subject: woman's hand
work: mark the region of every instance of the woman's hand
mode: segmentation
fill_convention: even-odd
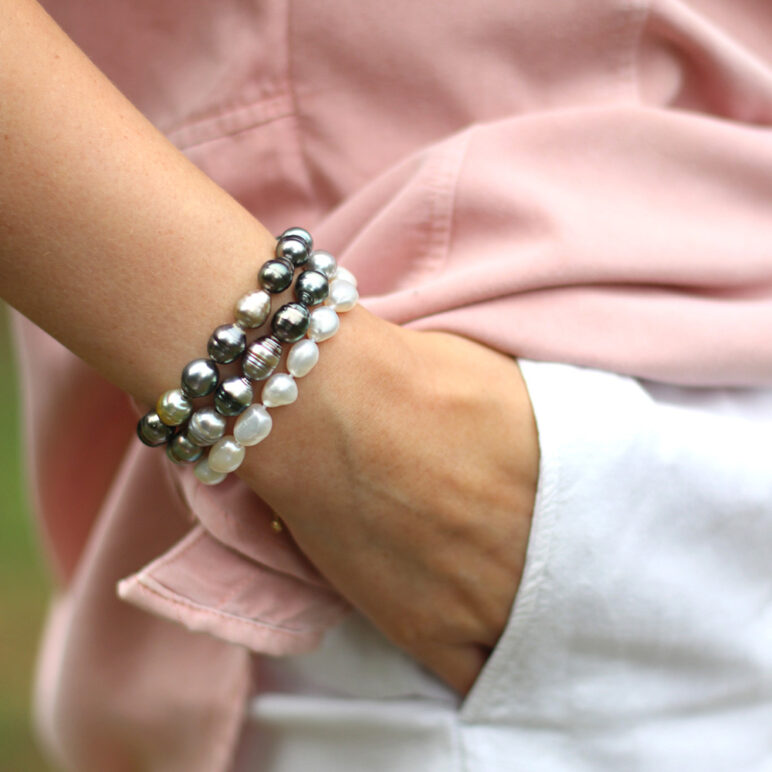
[[[250,450],[240,473],[284,522],[298,544],[330,582],[389,638],[459,691],[466,694],[505,626],[522,572],[538,474],[538,447],[535,423],[520,369],[512,358],[457,335],[439,332],[415,332],[390,324],[357,307],[343,317],[339,335],[323,344],[319,365],[301,381],[299,401],[276,412],[271,440]]]

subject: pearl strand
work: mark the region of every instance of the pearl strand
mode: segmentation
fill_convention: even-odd
[[[324,305],[310,310],[305,338],[295,341],[287,356],[287,373],[273,373],[267,379],[262,391],[260,404],[253,404],[244,410],[235,422],[233,434],[222,437],[211,448],[208,455],[197,461],[194,472],[199,481],[208,485],[216,485],[223,481],[228,474],[236,470],[244,460],[246,447],[257,445],[270,435],[274,421],[267,409],[292,404],[299,397],[296,379],[306,376],[319,361],[318,344],[334,336],[340,327],[339,315],[353,308],[358,300],[357,281],[351,272],[339,266],[333,256],[321,249],[311,253],[306,270],[298,276],[295,291],[300,303],[290,305],[310,305],[324,301]],[[308,274],[321,274],[327,279],[324,287],[317,277]]]
[[[167,457],[174,463],[189,463],[198,460],[202,454],[201,448],[213,444],[223,436],[225,429],[225,416],[238,415],[250,405],[253,394],[249,378],[238,376],[220,380],[218,365],[233,362],[242,355],[246,347],[246,330],[259,328],[270,315],[271,295],[282,291],[290,285],[296,268],[306,263],[313,249],[313,240],[309,232],[301,228],[290,228],[279,237],[274,257],[263,265],[258,274],[259,290],[248,292],[237,301],[234,308],[235,323],[222,325],[214,330],[207,344],[208,357],[194,360],[183,369],[179,388],[164,392],[159,398],[154,409],[141,418],[137,425],[138,438],[145,444],[152,447],[167,444]],[[206,397],[214,393],[215,408],[205,407],[194,412],[193,399]],[[178,430],[187,419],[187,428]],[[215,411],[222,419],[215,418]]]

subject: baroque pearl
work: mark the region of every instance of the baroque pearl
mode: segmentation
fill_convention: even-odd
[[[224,434],[226,426],[226,419],[221,415],[212,407],[206,407],[200,409],[193,413],[189,420],[186,433],[191,442],[198,446],[210,446],[220,439]]]
[[[321,272],[314,270],[305,270],[298,277],[295,284],[295,295],[298,301],[307,306],[311,306],[319,304],[327,297],[329,290],[329,283],[327,277]]]
[[[189,416],[192,411],[192,404],[179,388],[164,392],[159,398],[156,407],[156,412],[163,423],[169,426],[175,426],[180,424]]]
[[[287,360],[287,368],[294,377],[304,377],[317,364],[319,357],[319,350],[317,344],[312,340],[308,339],[304,339],[293,345],[289,352]]]
[[[281,343],[272,336],[263,336],[255,341],[248,347],[242,360],[242,370],[247,377],[253,380],[263,380],[271,375],[279,363],[282,351]]]
[[[272,418],[264,406],[259,404],[253,404],[243,412],[236,421],[234,427],[234,437],[238,443],[244,446],[252,446],[258,444],[270,434],[272,427]]]
[[[259,284],[264,291],[273,294],[279,293],[288,288],[292,282],[294,271],[294,266],[287,260],[279,259],[275,259],[265,262],[259,271],[258,278]]]
[[[227,473],[215,472],[209,465],[207,456],[203,456],[196,464],[194,468],[194,473],[199,481],[207,485],[215,485],[220,483],[227,477]]]
[[[337,314],[334,309],[328,306],[322,306],[313,310],[310,315],[310,320],[308,328],[308,337],[312,340],[318,342],[324,341],[336,334],[340,326],[340,322]]]
[[[270,294],[262,290],[248,293],[241,297],[236,304],[234,311],[234,315],[239,326],[245,329],[253,329],[258,327],[264,323],[270,313],[271,301]]]
[[[208,457],[208,465],[212,471],[226,474],[234,471],[239,467],[243,460],[245,455],[245,448],[239,443],[235,439],[231,434],[222,438],[210,449]]]
[[[291,404],[297,399],[298,393],[297,385],[292,375],[285,373],[276,373],[266,383],[263,389],[261,398],[263,403],[266,407],[276,407]]]
[[[335,279],[340,279],[348,282],[354,285],[354,287],[358,287],[358,283],[356,278],[352,272],[343,266],[339,266],[335,275]]]
[[[243,329],[239,326],[235,324],[227,324],[217,327],[213,332],[208,343],[208,351],[210,358],[216,362],[225,364],[234,361],[244,350],[246,346],[246,337]]]
[[[308,262],[307,269],[318,271],[322,273],[330,280],[336,276],[337,262],[334,256],[329,252],[322,250],[316,250],[312,252]]]
[[[358,292],[356,287],[348,281],[337,278],[330,284],[329,295],[324,303],[338,312],[344,312],[348,311],[354,307],[358,300]]]
[[[246,379],[239,376],[232,376],[223,380],[215,393],[215,407],[220,414],[226,416],[233,416],[238,415],[244,411],[252,401],[253,395],[252,387]]]
[[[181,433],[174,436],[167,445],[167,456],[175,463],[187,463],[195,461],[199,459],[202,453],[202,449],[190,441],[184,434]]]
[[[174,432],[173,428],[164,423],[156,412],[153,409],[140,419],[137,425],[137,433],[140,440],[145,444],[152,447],[164,444],[170,439]]]
[[[292,227],[287,229],[279,236],[279,240],[286,238],[293,238],[302,241],[305,245],[308,252],[310,253],[313,248],[313,239],[310,233],[306,229],[299,227]]]
[[[275,254],[278,259],[287,259],[296,267],[305,264],[308,260],[309,256],[309,252],[305,242],[302,239],[288,236],[281,236],[277,243]]]
[[[208,359],[201,358],[189,362],[182,371],[181,382],[181,389],[188,398],[195,398],[207,396],[215,390],[219,379],[219,371],[215,363]]]
[[[288,303],[281,307],[274,315],[271,322],[272,329],[274,336],[283,342],[291,343],[297,341],[305,334],[309,324],[309,312],[307,308],[300,303]]]

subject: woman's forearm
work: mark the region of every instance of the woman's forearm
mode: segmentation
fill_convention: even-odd
[[[538,451],[535,426],[519,368],[510,357],[449,333],[415,332],[387,322],[358,306],[349,312],[312,373],[302,380],[302,399],[280,411],[268,442],[250,449],[237,473],[285,523],[298,545],[333,585],[395,642],[462,692],[468,689],[506,622],[522,569],[536,486]],[[274,239],[248,212],[189,163],[126,101],[31,0],[0,0],[0,138],[4,155],[0,167],[0,286],[6,299],[126,391],[150,404],[160,392],[177,384],[182,366],[204,352],[212,328],[232,318],[233,301],[255,286],[257,269],[273,250]]]
[[[160,391],[176,383],[181,367],[194,356],[204,354],[207,337],[214,327],[229,320],[236,297],[255,287],[257,267],[270,255],[274,238],[242,207],[183,156],[135,109],[33,0],[0,0],[0,290],[2,297],[113,381],[143,401],[152,402]]]

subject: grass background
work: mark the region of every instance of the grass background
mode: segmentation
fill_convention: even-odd
[[[31,726],[31,700],[32,674],[50,586],[49,578],[38,546],[23,482],[23,457],[20,433],[16,375],[9,333],[7,308],[0,301],[0,769],[10,772],[51,772],[52,768],[43,758],[36,745]]]

